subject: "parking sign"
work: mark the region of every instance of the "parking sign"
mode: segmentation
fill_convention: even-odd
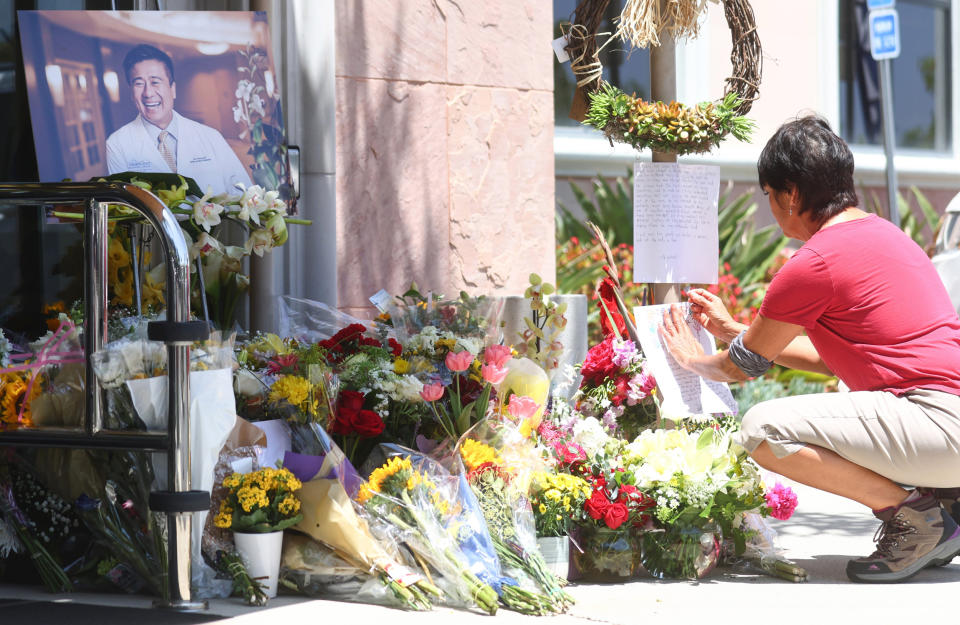
[[[900,41],[898,15],[896,9],[884,9],[870,12],[869,17],[870,40],[872,57],[877,61],[887,59],[897,58],[900,53]]]

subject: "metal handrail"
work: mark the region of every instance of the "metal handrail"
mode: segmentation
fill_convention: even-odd
[[[157,197],[136,185],[117,183],[70,183],[0,184],[0,204],[28,205],[47,204],[84,205],[84,346],[86,358],[86,401],[84,432],[61,429],[18,429],[0,433],[0,445],[44,447],[162,450],[167,452],[168,488],[176,494],[191,491],[189,423],[190,392],[189,381],[190,341],[165,341],[168,349],[168,432],[112,432],[103,430],[102,392],[91,363],[92,354],[103,349],[107,333],[108,204],[122,204],[133,209],[157,230],[165,259],[167,320],[174,323],[189,322],[190,261],[188,248],[175,216]],[[180,610],[205,609],[206,603],[191,601],[190,576],[191,544],[191,517],[188,512],[167,512],[168,556],[168,581],[163,599],[157,606]]]

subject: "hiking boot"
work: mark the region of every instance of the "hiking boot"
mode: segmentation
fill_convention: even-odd
[[[934,496],[927,494],[896,506],[873,512],[882,522],[875,535],[876,551],[870,556],[849,561],[846,570],[848,578],[856,582],[880,583],[897,582],[908,579],[924,568],[939,560],[948,558],[960,550],[960,528]]]
[[[926,490],[938,500],[940,504],[950,515],[955,522],[960,526],[960,488],[941,489],[935,488]],[[930,566],[943,566],[950,563],[960,552],[951,554],[948,558],[942,558],[932,562]]]

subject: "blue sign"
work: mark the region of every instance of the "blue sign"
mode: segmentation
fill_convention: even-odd
[[[898,15],[895,9],[884,9],[869,12],[869,22],[871,53],[873,58],[878,61],[888,59],[897,58],[900,54],[900,39]]]
[[[867,0],[867,6],[868,10],[872,11],[880,9],[893,8],[895,4],[895,0]]]

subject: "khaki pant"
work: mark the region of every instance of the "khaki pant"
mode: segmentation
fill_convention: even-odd
[[[960,487],[960,396],[932,390],[916,390],[899,397],[887,392],[843,392],[795,396],[758,403],[745,413],[737,441],[751,453],[764,439],[778,459],[793,453],[808,444],[830,449],[846,459],[904,485],[944,488]]]

